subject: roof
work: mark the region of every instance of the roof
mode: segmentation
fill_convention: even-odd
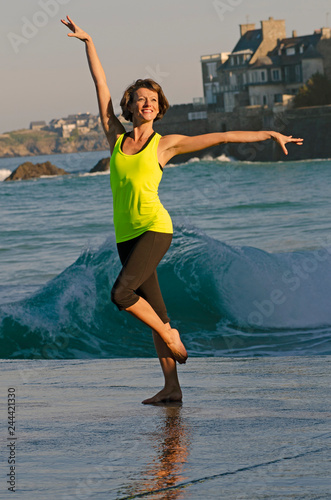
[[[299,64],[304,59],[313,59],[322,57],[316,47],[323,34],[315,31],[312,35],[296,36],[279,40],[275,48],[270,51],[267,56],[261,57],[250,66],[250,68],[260,68],[273,65],[278,66]],[[248,31],[241,36],[227,60],[216,69],[219,70],[226,70],[235,68],[230,63],[231,56],[250,54],[254,54],[262,42],[262,29],[254,29]],[[294,49],[294,55],[287,54],[288,49]],[[249,65],[248,60],[242,64]]]
[[[304,53],[302,57],[302,58],[307,59],[320,58],[322,57],[320,53],[316,50],[316,48],[311,45],[310,45]]]
[[[282,39],[280,42],[286,46],[296,46],[294,45],[305,43],[303,44],[308,45],[312,44],[315,45],[319,42],[321,38],[321,34],[319,33],[313,33],[315,34],[308,35],[298,36]]]
[[[274,64],[275,62],[270,57],[266,56],[264,57],[262,57],[258,58],[254,64],[250,65],[250,68],[254,68],[253,69],[261,67],[269,66]]]
[[[231,53],[230,55],[247,54],[254,54],[262,41],[262,29],[255,29],[253,30],[248,30],[245,34],[241,36],[238,42]],[[219,68],[226,69],[230,66],[229,59],[223,63]]]
[[[271,57],[275,56],[279,56],[279,49],[283,53],[280,55],[285,56],[286,54],[286,49],[303,47],[303,53],[300,54],[302,58],[306,51],[310,47],[316,47],[321,38],[321,34],[314,33],[313,35],[298,36],[290,38],[286,38],[279,41],[277,45],[268,55]]]
[[[236,45],[233,50],[233,54],[235,52],[246,50],[249,49],[255,52],[261,43],[262,41],[262,29],[256,29],[254,30],[250,30],[248,31],[242,36],[241,37]]]

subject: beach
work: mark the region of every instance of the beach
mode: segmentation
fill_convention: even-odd
[[[20,498],[51,499],[117,499],[142,498],[165,499],[300,499],[311,500],[329,498],[331,486],[330,469],[331,408],[330,401],[330,356],[241,359],[212,358],[191,359],[179,370],[184,396],[183,404],[142,405],[141,401],[157,391],[162,382],[157,359],[65,360],[9,360],[1,362],[1,383],[3,396],[9,387],[16,388],[16,491]],[[9,465],[5,461],[0,498],[7,498],[4,473],[8,471]]]

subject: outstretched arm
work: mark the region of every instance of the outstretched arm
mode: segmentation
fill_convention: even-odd
[[[181,135],[169,135],[164,137],[163,157],[166,162],[170,160],[173,156],[185,153],[193,152],[224,143],[239,143],[258,142],[272,139],[278,143],[287,156],[288,152],[285,146],[288,143],[294,143],[299,145],[303,145],[303,139],[286,136],[278,132],[270,131],[229,131],[231,132],[205,134],[193,137]]]
[[[85,43],[87,58],[90,70],[96,89],[100,115],[103,128],[112,151],[116,141],[119,135],[125,132],[125,130],[123,126],[116,116],[114,112],[112,101],[105,74],[92,39],[90,35],[89,35],[80,28],[67,15],[67,20],[61,19],[61,22],[73,32],[68,34],[68,36],[77,38]]]

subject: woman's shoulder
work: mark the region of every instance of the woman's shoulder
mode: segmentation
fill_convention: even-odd
[[[160,145],[165,149],[167,149],[176,146],[176,145],[181,138],[185,137],[185,136],[178,134],[170,134],[162,136],[161,135],[160,141]]]

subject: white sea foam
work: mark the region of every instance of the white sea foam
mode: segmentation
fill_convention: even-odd
[[[170,163],[165,166],[165,168],[173,167],[181,165],[186,165],[191,163],[208,162],[234,162],[239,161],[234,158],[223,154],[217,157],[213,157],[210,155],[206,155],[201,158],[197,157],[193,157],[188,160],[185,162],[177,164],[172,164]]]
[[[82,173],[78,174],[78,177],[86,177],[93,176],[108,175],[110,174],[110,170],[106,170],[108,171],[94,172],[90,172]]]
[[[167,164],[163,167],[166,168],[172,168],[177,167],[181,164],[168,163],[170,164]]]
[[[0,169],[0,182],[5,180],[12,172],[10,170],[6,169]]]
[[[235,158],[229,157],[227,155],[223,154],[219,156],[214,159],[221,162],[229,162],[238,161]]]

